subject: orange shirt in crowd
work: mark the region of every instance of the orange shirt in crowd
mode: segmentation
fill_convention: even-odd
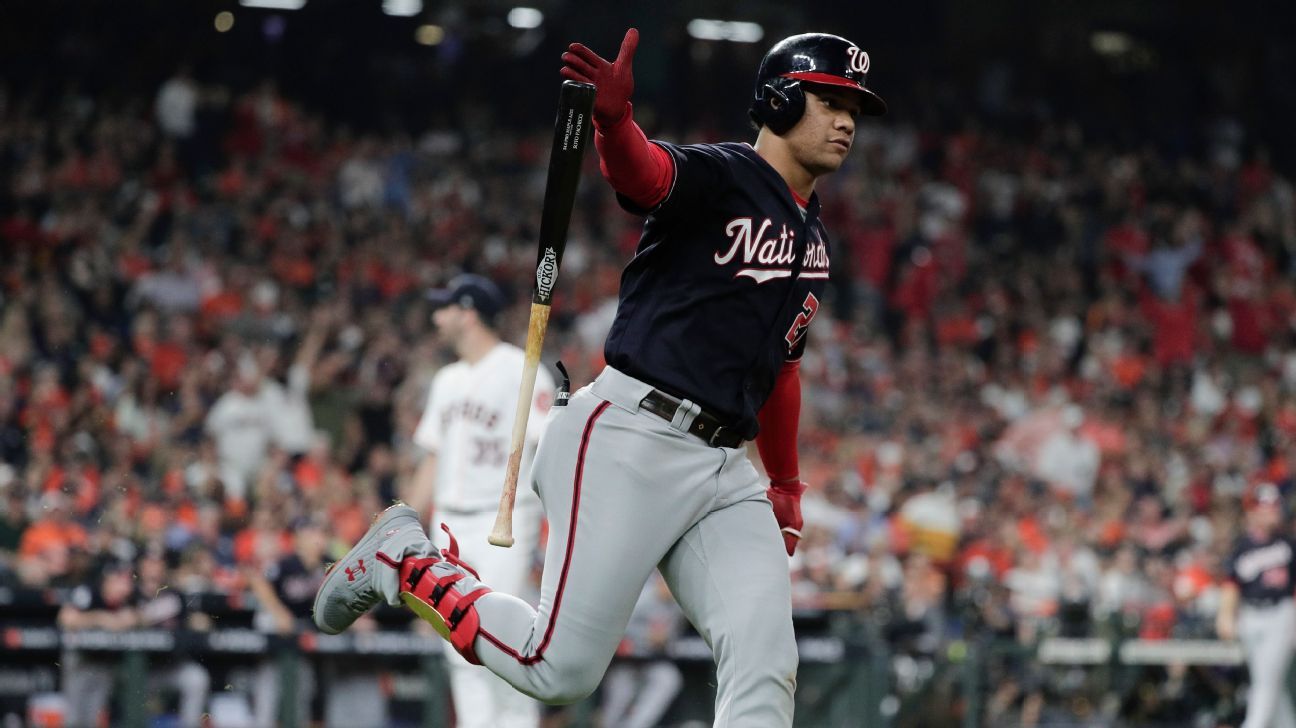
[[[24,557],[36,556],[51,547],[81,548],[87,544],[87,534],[80,525],[72,522],[59,522],[48,519],[42,519],[34,523],[23,532],[19,547],[19,554]]]

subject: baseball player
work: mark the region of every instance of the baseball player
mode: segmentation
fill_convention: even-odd
[[[519,492],[514,514],[516,545],[509,549],[491,548],[485,540],[494,522],[504,476],[524,359],[523,350],[501,340],[493,326],[506,301],[494,283],[485,277],[467,274],[456,277],[447,288],[428,295],[435,308],[433,317],[440,339],[453,347],[459,360],[440,369],[432,381],[425,409],[414,435],[414,443],[427,452],[407,489],[406,502],[420,514],[431,511],[463,540],[463,557],[496,588],[514,595],[525,591],[539,538],[542,513],[539,499],[530,491]],[[452,691],[459,728],[536,728],[540,717],[539,704],[519,692],[481,666],[472,665],[455,653],[448,656]],[[537,442],[555,391],[551,376],[543,369],[538,372],[532,411],[528,421],[528,445]]]
[[[796,444],[800,404],[798,362],[829,275],[830,248],[815,191],[816,181],[841,167],[852,146],[858,116],[884,114],[885,103],[864,85],[870,57],[854,43],[828,34],[804,34],[782,40],[767,53],[758,71],[749,115],[759,130],[755,145],[732,143],[686,145],[648,141],[633,119],[631,66],[639,35],[632,28],[610,63],[579,43],[564,53],[563,76],[597,86],[594,121],[602,171],[625,209],[647,217],[640,243],[622,278],[617,315],[604,347],[608,366],[551,416],[536,453],[531,482],[544,504],[550,532],[538,608],[484,585],[451,547],[435,553],[409,507],[392,506],[329,575],[317,596],[315,618],[322,631],[337,632],[381,600],[404,603],[428,621],[470,662],[481,662],[522,692],[551,703],[575,702],[596,689],[617,647],[642,586],[656,567],[690,621],[711,647],[717,664],[716,726],[754,727],[791,726],[797,665],[787,559],[799,540],[801,492]],[[768,481],[754,467],[743,444],[755,438]]]
[[[1224,585],[1215,627],[1221,639],[1240,639],[1247,661],[1250,680],[1245,721],[1241,728],[1296,728],[1296,714],[1286,687],[1286,678],[1296,634],[1296,604],[1292,601],[1296,586],[1296,552],[1291,539],[1280,533],[1282,499],[1277,487],[1268,482],[1256,486],[1247,503],[1246,527],[1227,563],[1228,578]]]

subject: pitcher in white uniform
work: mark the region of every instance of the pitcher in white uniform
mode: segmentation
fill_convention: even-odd
[[[483,576],[512,593],[526,593],[543,515],[538,497],[528,489],[519,489],[514,524],[516,543],[511,549],[493,548],[487,544],[504,480],[513,421],[524,360],[523,350],[500,339],[493,325],[505,302],[500,290],[487,278],[466,273],[453,279],[447,288],[431,292],[428,297],[436,308],[433,317],[440,340],[454,348],[458,360],[440,369],[433,379],[424,411],[413,437],[414,443],[426,453],[406,491],[406,501],[422,515],[446,523],[461,541],[463,554]],[[446,651],[452,691],[459,728],[536,728],[540,718],[539,704],[516,690],[482,666],[471,665],[455,651]],[[528,428],[528,450],[522,467],[525,474],[554,396],[554,382],[543,368],[539,371]],[[441,531],[429,527],[429,532],[442,536]]]

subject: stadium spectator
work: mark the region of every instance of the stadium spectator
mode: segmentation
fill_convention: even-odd
[[[184,140],[189,138],[195,133],[197,108],[199,99],[199,90],[188,67],[183,66],[159,88],[154,107],[158,125],[163,133],[173,138]]]
[[[82,585],[75,588],[59,611],[58,624],[64,630],[97,630],[122,631],[139,627],[138,594],[134,588],[131,562],[111,561],[102,565],[94,585]],[[68,726],[101,726],[101,718],[108,709],[117,663],[116,655],[65,648],[61,658],[63,692],[69,707]]]
[[[181,629],[195,629],[204,631],[210,628],[210,620],[200,612],[190,610],[183,595],[169,583],[167,563],[159,552],[145,552],[136,561],[138,601],[138,626],[147,629],[159,629],[175,632]],[[207,669],[182,651],[178,654],[156,656],[151,660],[148,682],[150,694],[164,690],[179,692],[179,722],[185,728],[197,728],[202,726],[210,688],[210,675]]]
[[[1081,435],[1080,430],[1084,422],[1083,410],[1075,404],[1065,407],[1061,416],[1062,428],[1048,436],[1039,447],[1037,472],[1060,496],[1090,501],[1100,468],[1101,457],[1097,445],[1090,439]]]
[[[41,496],[39,500],[41,516],[30,523],[22,533],[18,551],[18,571],[23,582],[32,586],[44,586],[56,584],[67,586],[66,578],[72,574],[72,552],[87,546],[87,531],[73,517],[68,499],[61,491],[50,491]]]
[[[312,523],[297,524],[292,541],[293,551],[281,557],[273,547],[254,556],[254,564],[266,564],[263,572],[254,565],[246,567],[247,582],[257,601],[257,611],[253,623],[263,632],[291,637],[309,620],[314,593],[323,579],[325,536],[320,526]],[[277,649],[264,659],[256,673],[253,691],[256,725],[276,725],[283,714],[281,680],[283,662]],[[311,706],[317,687],[314,670],[305,658],[293,652],[289,658],[295,667],[295,704],[291,709],[297,722],[310,722]],[[291,645],[280,649],[292,650]]]

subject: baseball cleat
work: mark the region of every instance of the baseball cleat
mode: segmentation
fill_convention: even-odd
[[[421,525],[416,511],[403,503],[396,503],[377,515],[368,531],[343,558],[331,565],[314,601],[313,618],[315,625],[325,634],[339,634],[384,599],[394,605],[398,604],[397,588],[400,564],[407,557],[423,556],[435,552]]]

